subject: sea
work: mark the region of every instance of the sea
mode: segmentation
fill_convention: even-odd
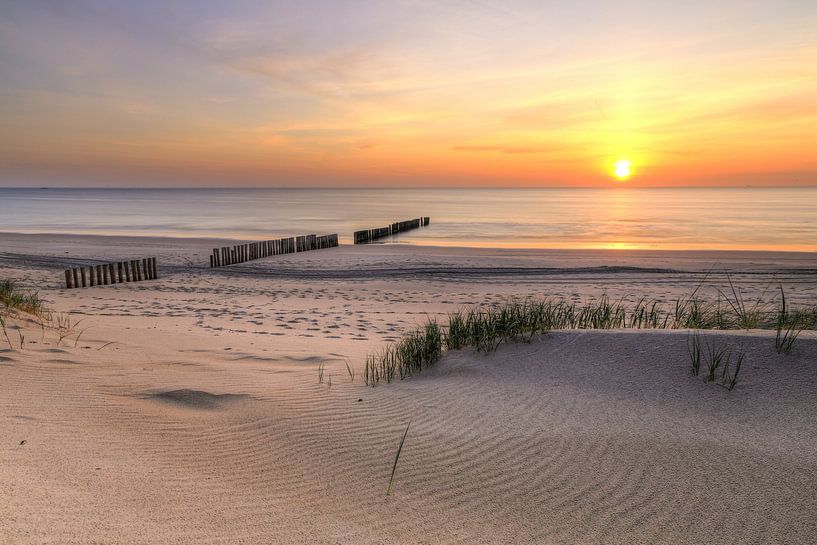
[[[227,238],[257,241],[312,233],[321,234],[338,233],[342,243],[350,243],[355,230],[385,226],[394,222],[428,215],[431,225],[386,239],[382,243],[474,247],[580,249],[749,250],[817,251],[817,187],[781,188],[666,188],[654,189],[617,187],[600,189],[570,188],[525,189],[232,189],[166,189],[0,188],[0,232]]]

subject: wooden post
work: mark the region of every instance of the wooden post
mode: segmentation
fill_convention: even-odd
[[[111,282],[109,283],[113,284],[117,283],[115,272],[115,268],[113,262],[108,265]]]
[[[86,287],[86,272],[84,267],[82,267],[80,268],[81,278],[81,283],[82,287]]]
[[[123,262],[125,277],[126,282],[131,282],[131,274],[130,270],[129,263],[128,261]]]
[[[156,257],[152,257],[151,260],[152,277],[153,279],[157,279],[158,278],[157,265],[157,261]]]
[[[117,272],[118,280],[119,284],[124,282],[123,271],[123,266],[122,262],[117,262]]]
[[[150,277],[150,272],[148,267],[147,260],[148,259],[144,258],[142,260],[142,268],[144,275],[144,279],[149,281]]]
[[[72,268],[73,285],[74,289],[79,287],[79,281],[78,272],[76,268]]]
[[[88,270],[90,278],[90,285],[91,287],[95,286],[95,277],[94,270],[92,266],[88,266]]]
[[[97,285],[103,285],[102,274],[101,265],[97,265],[96,268],[97,281]]]
[[[66,289],[72,289],[72,278],[71,271],[69,270],[65,270]]]

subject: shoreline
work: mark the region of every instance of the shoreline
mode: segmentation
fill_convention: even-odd
[[[696,254],[713,255],[722,254],[726,256],[755,254],[762,255],[798,256],[807,259],[812,255],[817,266],[817,250],[744,249],[740,248],[724,249],[689,248],[683,249],[615,248],[547,247],[473,246],[458,246],[454,244],[420,244],[408,242],[375,242],[368,244],[359,244],[341,243],[341,247],[386,247],[391,249],[404,248],[414,248],[424,252],[459,253],[467,252],[486,255],[512,254],[516,253],[527,254],[595,254],[644,256],[653,255],[689,255]],[[90,233],[72,233],[0,231],[0,250],[4,250],[2,245],[17,242],[25,242],[27,238],[32,242],[46,242],[55,239],[71,242],[87,242],[101,241],[135,243],[160,243],[191,244],[204,247],[214,244],[243,243],[256,241],[262,239],[244,239],[225,237],[193,236],[187,237],[147,235],[109,235]]]
[[[408,246],[426,248],[441,248],[455,250],[469,250],[539,252],[632,252],[697,253],[732,253],[736,252],[753,253],[768,253],[817,255],[817,249],[797,246],[780,248],[730,247],[707,248],[703,247],[651,248],[628,243],[619,244],[613,243],[578,245],[574,246],[565,244],[560,246],[530,245],[523,243],[516,245],[498,245],[474,243],[463,245],[456,241],[449,242],[437,241],[431,243],[398,241],[374,242],[369,245]],[[109,234],[72,232],[66,233],[47,231],[0,231],[0,240],[11,237],[89,238],[135,240],[211,242],[218,244],[223,243],[245,243],[296,235],[277,233],[265,237],[251,237],[241,238],[192,234],[188,236],[139,234]],[[352,245],[352,236],[339,233],[341,245]],[[409,233],[405,238],[412,238]]]

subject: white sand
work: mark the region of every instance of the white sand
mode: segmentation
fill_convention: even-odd
[[[57,310],[69,312],[87,328],[75,347],[24,323],[24,349],[0,341],[0,543],[407,543],[812,543],[817,527],[817,335],[805,333],[790,356],[776,355],[769,332],[738,332],[718,337],[749,353],[737,390],[731,392],[688,375],[685,332],[556,332],[530,343],[507,346],[488,356],[465,351],[450,354],[433,370],[399,383],[366,389],[361,380],[363,357],[425,318],[464,305],[526,295],[658,297],[669,300],[694,288],[703,273],[717,263],[732,271],[733,279],[748,296],[783,282],[792,301],[817,302],[817,257],[811,254],[513,251],[377,246],[349,247],[270,258],[219,270],[198,269],[214,241],[0,235],[0,276],[38,285]],[[157,281],[68,291],[60,289],[61,269],[79,258],[133,258],[157,254],[162,278]],[[407,421],[413,422],[399,464],[393,497],[384,497],[394,454]],[[317,367],[322,361],[333,386],[317,383]],[[351,383],[343,360],[359,374]]]

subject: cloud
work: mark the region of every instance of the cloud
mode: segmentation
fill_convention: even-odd
[[[471,152],[492,152],[508,154],[529,154],[550,153],[553,151],[544,148],[526,147],[513,146],[493,145],[459,145],[451,148],[456,151]]]

